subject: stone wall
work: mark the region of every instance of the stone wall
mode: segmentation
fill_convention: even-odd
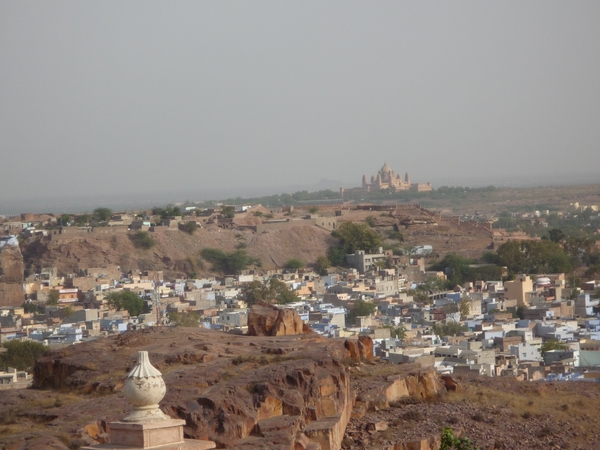
[[[302,220],[293,220],[285,221],[269,222],[265,222],[256,226],[256,232],[259,234],[264,231],[285,229],[293,227],[302,226],[314,226],[317,222],[313,219],[304,219]]]

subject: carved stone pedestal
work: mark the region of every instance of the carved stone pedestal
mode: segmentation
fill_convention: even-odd
[[[86,447],[83,449],[112,449],[119,450],[142,449],[165,450],[178,449],[185,450],[202,450],[215,448],[215,443],[211,441],[204,441],[188,439],[184,439],[183,430],[184,420],[171,419],[158,422],[137,423],[117,421],[108,423],[108,431],[110,435],[110,443]]]
[[[137,423],[117,421],[108,423],[108,429],[110,436],[110,443],[86,447],[84,449],[96,450],[101,449],[129,450],[136,449],[169,450],[202,450],[215,448],[215,443],[211,441],[204,441],[188,439],[184,439],[183,430],[184,420],[171,419],[158,422]]]
[[[123,390],[125,396],[134,406],[133,411],[122,420],[108,423],[108,432],[110,436],[110,443],[91,446],[81,448],[85,450],[111,449],[118,450],[150,449],[155,450],[202,450],[215,448],[216,444],[212,441],[203,441],[184,438],[183,427],[186,421],[170,418],[159,409],[158,403],[165,396],[166,388],[160,372],[150,364],[147,352],[141,350],[138,354],[138,363],[129,374]]]

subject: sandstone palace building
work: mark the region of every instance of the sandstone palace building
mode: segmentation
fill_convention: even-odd
[[[365,175],[362,178],[362,186],[348,189],[340,188],[340,192],[343,197],[356,197],[370,192],[385,191],[389,191],[394,192],[398,191],[413,190],[419,192],[432,191],[432,183],[411,183],[410,178],[408,173],[405,174],[404,179],[398,174],[397,176],[388,164],[384,163],[383,167],[379,171],[376,176],[371,176],[369,184]]]

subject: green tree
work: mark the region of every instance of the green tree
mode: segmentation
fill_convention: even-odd
[[[46,304],[51,306],[55,306],[58,305],[59,301],[59,291],[57,290],[51,290],[48,294]]]
[[[560,342],[559,340],[555,339],[549,339],[543,343],[540,350],[541,352],[542,358],[548,351],[555,350],[565,350],[569,347],[567,345]]]
[[[75,309],[70,305],[69,305],[64,308],[63,309],[63,313],[65,318],[69,318],[70,317],[75,313]]]
[[[29,313],[40,313],[40,311],[37,305],[28,301],[26,302],[24,302],[21,306],[24,308],[24,312],[28,314]]]
[[[108,221],[112,216],[112,210],[108,208],[104,207],[98,207],[100,208],[96,208],[93,212],[93,219],[100,222]]]
[[[327,270],[330,266],[330,262],[327,256],[322,255],[317,258],[315,266],[315,269],[319,275],[327,275],[328,271]]]
[[[319,208],[314,206],[308,209],[308,211],[310,214],[314,214],[318,212]]]
[[[12,340],[3,344],[6,351],[0,354],[0,369],[5,371],[10,367],[16,368],[17,370],[30,372],[31,373],[36,361],[49,348],[45,345],[37,342],[31,341]]]
[[[469,315],[470,313],[470,303],[469,298],[465,297],[462,297],[458,305],[458,310],[460,313],[461,317],[465,317]]]
[[[194,221],[187,221],[183,226],[183,231],[184,231],[189,234],[192,234],[197,230],[198,226],[196,222]]]
[[[269,288],[270,294],[277,304],[284,304],[296,302],[300,300],[298,296],[290,289],[286,283],[276,278],[272,277],[269,281]]]
[[[118,310],[126,310],[132,316],[137,316],[143,312],[145,301],[132,291],[121,291],[119,292],[113,292],[108,294],[105,298],[110,308]]]
[[[294,270],[297,270],[303,267],[304,267],[304,263],[300,260],[296,258],[292,258],[287,261],[285,265],[286,268]]]
[[[345,261],[346,253],[343,248],[337,247],[330,247],[327,252],[327,256],[332,266],[340,266],[344,265]]]
[[[67,214],[63,214],[57,218],[57,225],[62,226],[68,226],[71,221],[71,216]]]
[[[201,251],[201,257],[213,264],[213,270],[226,274],[233,274],[245,269],[253,260],[249,258],[244,249],[239,249],[231,253],[227,253],[220,249],[210,248],[206,248]]]
[[[373,231],[365,224],[358,224],[351,222],[343,222],[337,229],[332,232],[332,236],[340,240],[342,247],[347,254],[353,253],[357,250],[364,250],[367,252],[375,251],[381,244],[381,239],[379,235]]]
[[[83,214],[79,215],[76,215],[74,219],[75,225],[80,226],[84,226],[88,224],[91,218],[92,217],[88,214]]]
[[[168,206],[167,208],[163,208],[155,207],[151,210],[153,215],[157,215],[163,220],[178,216],[183,216],[180,207],[176,206]]]
[[[473,261],[455,254],[447,254],[442,260],[431,265],[429,270],[436,271],[443,271],[450,276],[450,279],[454,285],[461,285],[465,282],[465,278],[469,270],[469,265],[473,263]]]
[[[235,208],[232,206],[223,206],[221,210],[221,215],[225,218],[226,218],[230,219],[234,217],[235,213]]]
[[[196,312],[181,312],[183,313],[176,312],[168,313],[168,318],[171,323],[176,326],[187,327],[198,327],[200,319],[200,315]]]
[[[260,301],[268,301],[268,288],[265,283],[255,280],[254,281],[243,284],[241,288],[241,296],[246,303],[250,306]]]
[[[412,296],[415,303],[431,304],[431,300],[428,294],[425,290],[419,289],[414,290],[412,289],[408,291],[408,295]]]
[[[243,284],[241,291],[241,296],[248,305],[250,306],[260,301],[278,304],[284,304],[299,301],[299,297],[290,289],[286,283],[276,278],[272,277],[266,282],[262,282],[257,280]]]
[[[406,338],[406,331],[407,331],[404,325],[400,325],[397,327],[391,327],[390,332],[391,337],[394,338],[402,340]]]
[[[560,245],[550,240],[532,241],[520,241],[510,240],[500,246],[497,251],[501,264],[507,266],[510,272],[515,273],[528,273],[532,274],[541,273],[551,273],[570,272],[572,269],[572,264],[569,256]]]
[[[445,324],[441,323],[437,323],[432,326],[432,330],[434,334],[438,335],[439,337],[450,336],[455,336],[465,331],[468,331],[467,326],[462,324],[459,322],[450,322]]]
[[[549,230],[549,238],[552,242],[559,243],[566,237],[564,233],[561,229],[554,228],[554,229]]]
[[[155,246],[156,242],[150,235],[147,231],[138,231],[133,234],[129,235],[130,238],[133,244],[136,248],[146,249],[146,250],[151,248]]]
[[[354,323],[357,317],[368,316],[375,313],[377,306],[375,303],[362,300],[357,300],[347,314],[347,319],[350,323]]]

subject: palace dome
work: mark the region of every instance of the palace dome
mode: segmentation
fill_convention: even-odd
[[[387,162],[385,162],[380,171],[383,175],[383,173],[388,173],[392,172],[391,166],[387,165]]]

